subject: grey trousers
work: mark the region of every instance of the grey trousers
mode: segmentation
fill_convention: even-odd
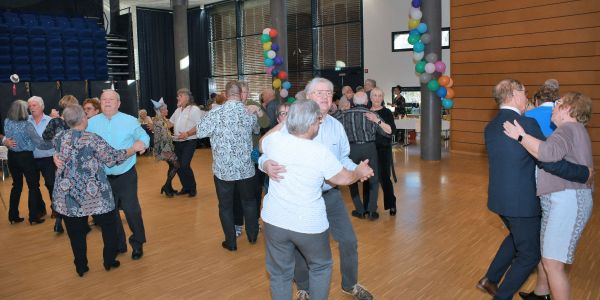
[[[324,300],[328,299],[329,289],[333,262],[332,261],[328,231],[317,234],[308,234],[291,231],[265,223],[266,255],[266,267],[270,277],[270,286],[272,299],[279,300],[293,300],[293,295],[292,282],[294,271],[295,260],[294,253],[295,249],[299,249],[304,255],[308,264],[309,272],[308,279],[310,283],[310,298],[314,300]]]
[[[323,193],[329,224],[329,231],[334,239],[339,243],[340,269],[342,277],[342,288],[345,290],[351,290],[357,282],[358,272],[358,264],[357,239],[347,212],[341,193],[338,189],[331,189]],[[296,249],[295,253],[296,261],[294,276],[298,290],[310,290],[309,287],[312,283],[309,279],[307,262],[304,256]]]
[[[369,159],[369,166],[374,170],[374,176],[371,177],[363,183],[363,187],[369,186],[363,191],[368,191],[368,193],[364,193],[362,202],[359,192],[358,183],[354,183],[349,186],[350,192],[355,208],[358,213],[371,212],[377,212],[377,206],[379,186],[379,182],[378,159],[376,146],[374,142],[361,144],[350,144],[350,153],[349,158],[357,164],[366,159]]]

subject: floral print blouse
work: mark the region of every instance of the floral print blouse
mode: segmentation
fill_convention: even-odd
[[[63,215],[71,217],[80,217],[107,213],[115,209],[115,205],[111,188],[104,170],[105,165],[110,167],[127,160],[127,149],[117,150],[111,147],[106,141],[96,134],[84,131],[69,129],[58,134],[54,140],[55,149],[60,158],[64,163],[56,172],[56,179],[53,194],[53,209]]]

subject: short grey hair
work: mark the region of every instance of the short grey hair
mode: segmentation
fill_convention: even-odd
[[[353,100],[354,104],[365,105],[368,103],[368,97],[366,93],[361,91],[359,92],[358,92],[354,95]]]
[[[120,100],[121,102],[120,95],[117,91],[110,89],[105,89],[100,96],[100,101],[102,97],[102,94],[107,93],[113,93],[115,94],[117,99],[120,103]]]
[[[344,86],[341,91],[343,95],[344,93],[345,95],[345,91],[350,90],[353,92],[355,92],[351,89],[353,88],[349,86]]]
[[[383,91],[383,90],[378,87],[376,87],[371,90],[371,95],[373,95],[373,93],[380,93],[383,98],[385,95]]]
[[[44,102],[42,98],[38,96],[31,96],[27,101],[28,102],[26,103],[37,102],[42,109],[45,107]]]
[[[319,106],[316,102],[309,100],[296,100],[290,107],[287,118],[286,122],[287,128],[289,133],[293,135],[300,135],[305,133],[309,130],[310,126],[316,122],[320,116],[320,110]]]
[[[62,116],[66,124],[71,128],[78,125],[82,122],[82,120],[86,118],[86,114],[81,106],[77,104],[78,105],[68,105],[64,110]]]
[[[316,91],[316,86],[319,84],[325,84],[328,86],[329,90],[333,92],[333,86],[332,82],[325,78],[317,77],[310,80],[305,89],[306,93],[307,96],[311,94]]]
[[[493,96],[495,100],[498,105],[502,105],[508,99],[513,97],[513,91],[525,91],[525,88],[522,83],[517,80],[511,79],[504,79],[495,86],[493,90]]]
[[[11,105],[7,113],[7,119],[15,121],[21,121],[28,120],[29,115],[28,114],[28,103],[23,100],[15,100]]]
[[[370,82],[373,86],[374,87],[378,86],[377,85],[375,80],[373,79],[367,79],[366,78],[365,83],[368,82]]]
[[[226,95],[228,99],[233,96],[236,96],[236,98],[239,98],[241,94],[242,88],[241,84],[237,80],[234,80],[230,81],[226,84],[225,89]]]

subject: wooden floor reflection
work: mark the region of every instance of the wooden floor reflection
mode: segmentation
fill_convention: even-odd
[[[212,175],[210,150],[198,149],[193,160],[193,167],[198,185],[197,198],[179,197],[168,199],[158,194],[168,166],[149,157],[141,157],[138,163],[139,191],[148,242],[145,246],[145,255],[140,261],[132,261],[129,254],[119,256],[121,267],[107,272],[102,268],[100,231],[95,228],[88,237],[88,255],[90,270],[83,278],[77,277],[72,262],[73,258],[66,235],[57,236],[52,231],[52,220],[48,219],[44,224],[33,226],[23,223],[10,226],[6,220],[7,210],[0,208],[4,221],[0,223],[0,299],[216,299],[269,299],[269,284],[264,261],[264,240],[261,234],[257,245],[251,245],[242,237],[238,242],[238,252],[232,253],[221,248],[222,235]],[[373,293],[376,299],[489,299],[473,286],[484,273],[506,231],[497,216],[486,209],[487,163],[484,157],[445,153],[442,162],[428,162],[420,160],[417,146],[394,149],[398,181],[395,185],[398,213],[394,218],[380,210],[381,218],[375,221],[352,219],[359,241],[359,281]],[[596,209],[583,235],[570,276],[573,287],[573,299],[600,299],[600,212]],[[352,299],[340,291],[339,261],[336,243],[332,243],[334,262],[330,299]],[[7,203],[11,183],[9,179],[0,185],[3,198]],[[347,190],[343,187],[348,210],[353,209]],[[21,216],[27,215],[26,201],[21,202]],[[523,288],[529,291],[534,281],[533,275]]]

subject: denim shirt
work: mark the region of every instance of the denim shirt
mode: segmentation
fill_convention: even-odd
[[[6,138],[10,138],[16,142],[16,146],[9,149],[14,152],[33,151],[37,148],[45,150],[54,148],[51,142],[44,142],[42,138],[38,135],[34,127],[30,122],[26,120],[16,121],[8,119],[5,119],[4,127],[5,133]]]
[[[46,128],[52,119],[47,115],[44,114],[38,125],[35,121],[32,115],[29,116],[28,120],[34,127],[38,135],[41,137]],[[47,150],[35,149],[33,153],[35,159],[36,158],[40,158],[51,157],[54,153],[54,149],[52,148]]]

